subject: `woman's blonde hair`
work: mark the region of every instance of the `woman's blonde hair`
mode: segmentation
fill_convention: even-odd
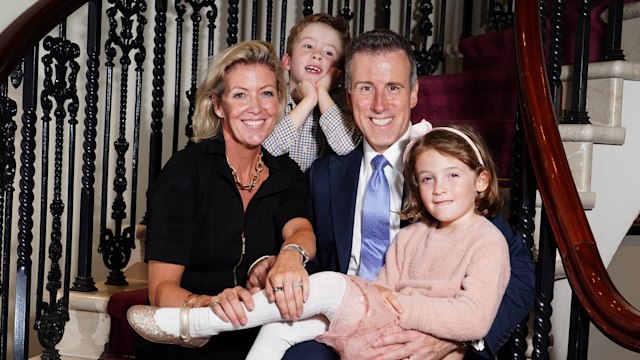
[[[478,176],[485,170],[488,174],[488,185],[487,189],[477,194],[475,201],[476,213],[485,216],[496,216],[503,205],[499,190],[496,166],[483,139],[473,128],[453,125],[448,127],[456,129],[467,135],[476,146],[485,165],[482,165],[471,145],[462,136],[450,131],[440,130],[436,127],[425,135],[414,144],[405,163],[403,172],[407,196],[400,214],[401,218],[405,220],[417,221],[425,219],[430,220],[435,220],[428,212],[421,199],[416,171],[416,161],[419,156],[428,150],[434,150],[443,155],[455,158],[467,165]]]
[[[245,41],[228,48],[214,57],[210,63],[206,77],[197,90],[196,96],[195,111],[192,124],[193,128],[193,135],[191,140],[196,143],[216,136],[220,131],[222,119],[215,115],[213,97],[215,96],[217,103],[220,104],[225,88],[225,77],[232,67],[238,64],[263,64],[273,71],[276,77],[277,93],[280,105],[278,110],[277,121],[281,119],[286,101],[286,85],[282,66],[271,45],[264,41]]]

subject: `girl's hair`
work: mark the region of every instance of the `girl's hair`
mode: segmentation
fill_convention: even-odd
[[[488,174],[488,188],[477,195],[475,200],[476,208],[476,213],[485,216],[494,216],[501,210],[502,202],[499,191],[496,166],[483,139],[476,131],[469,127],[452,125],[447,127],[456,129],[467,135],[476,146],[485,165],[482,165],[471,145],[462,136],[450,131],[440,130],[436,127],[421,138],[410,148],[404,167],[405,188],[407,189],[407,196],[400,214],[403,220],[419,221],[424,219],[435,220],[428,212],[421,199],[416,171],[416,161],[419,155],[431,149],[445,156],[449,156],[458,159],[468,166],[478,176],[485,170]]]
[[[243,64],[247,65],[260,64],[267,66],[275,74],[278,99],[280,104],[276,121],[280,121],[286,102],[286,85],[281,63],[270,44],[264,41],[248,41],[239,43],[225,50],[214,57],[210,63],[206,77],[199,87],[196,94],[195,111],[193,119],[193,135],[191,140],[196,143],[216,136],[219,132],[221,127],[221,119],[215,114],[212,96],[220,104],[225,88],[225,75],[237,64]]]

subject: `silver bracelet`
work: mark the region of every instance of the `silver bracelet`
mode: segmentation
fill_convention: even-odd
[[[300,246],[296,244],[288,244],[282,248],[280,252],[287,250],[293,250],[297,252],[301,255],[302,259],[302,265],[304,268],[309,260],[309,256],[307,252]]]

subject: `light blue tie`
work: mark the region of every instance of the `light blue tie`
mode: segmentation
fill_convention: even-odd
[[[373,280],[384,263],[385,255],[390,243],[389,234],[390,200],[390,190],[388,181],[384,173],[384,169],[389,163],[383,155],[378,155],[372,159],[373,173],[367,185],[363,205],[362,226],[361,230],[362,236],[361,262],[360,267],[359,276],[369,281]]]

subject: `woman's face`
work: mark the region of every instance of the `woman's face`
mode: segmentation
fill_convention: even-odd
[[[231,141],[249,148],[259,147],[272,130],[277,120],[279,103],[275,73],[264,64],[237,64],[228,70],[224,79],[225,83],[225,90],[219,102],[214,96],[213,100],[214,110],[218,117],[222,119],[222,128],[226,142]]]

